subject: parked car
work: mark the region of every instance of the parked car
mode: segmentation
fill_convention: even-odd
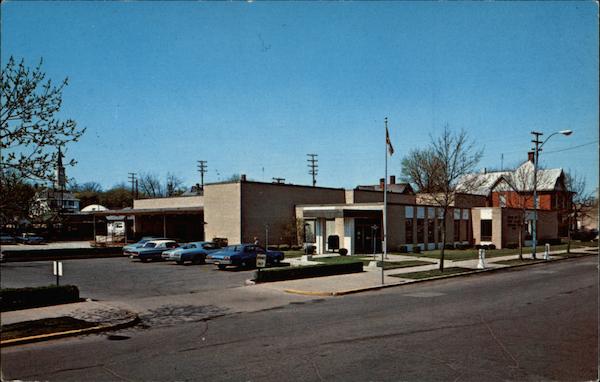
[[[14,244],[16,243],[16,239],[14,236],[7,234],[4,233],[0,234],[0,244]]]
[[[134,259],[137,258],[141,261],[145,262],[149,260],[162,260],[162,252],[174,248],[179,247],[178,243],[173,240],[153,240],[145,243],[142,247],[132,250],[128,253],[131,253],[130,258]]]
[[[166,240],[167,238],[156,237],[150,236],[146,236],[148,237],[142,237],[138,242],[131,244],[123,246],[122,251],[123,249],[123,254],[126,256],[130,256],[132,250],[143,247],[146,243],[152,240]]]
[[[177,264],[184,264],[187,260],[195,264],[201,264],[205,263],[206,256],[221,249],[214,242],[190,242],[180,247],[163,252],[162,256],[164,260],[169,260],[176,261]]]
[[[29,245],[37,244],[41,244],[45,242],[44,238],[33,233],[24,233],[20,236],[16,237],[17,242],[25,244],[31,244]]]
[[[254,267],[256,264],[256,258],[257,254],[267,254],[267,265],[279,264],[284,258],[283,252],[275,251],[267,251],[261,246],[253,244],[240,244],[238,245],[233,245],[211,254],[207,255],[206,260],[208,262],[217,265],[219,269],[224,270],[227,266],[250,267]]]

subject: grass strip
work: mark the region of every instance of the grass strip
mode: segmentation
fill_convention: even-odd
[[[421,279],[434,277],[447,276],[447,275],[464,273],[473,271],[474,270],[469,268],[455,267],[444,268],[444,272],[440,272],[439,269],[424,271],[406,273],[394,274],[389,276],[401,278],[412,279]]]
[[[515,265],[530,264],[546,262],[546,260],[540,259],[535,259],[525,258],[522,260],[518,259],[514,259],[498,261],[494,262],[494,264],[511,265]]]
[[[1,340],[7,340],[33,336],[88,328],[99,325],[95,323],[64,316],[64,317],[51,318],[22,322],[1,326]]]

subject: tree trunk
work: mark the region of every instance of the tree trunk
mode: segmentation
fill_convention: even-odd
[[[567,254],[570,254],[571,244],[571,227],[572,229],[571,223],[571,219],[572,218],[568,217],[567,228]]]
[[[444,272],[444,260],[446,241],[446,214],[444,211],[444,215],[442,219],[442,227],[441,231],[442,237],[442,245],[440,253],[440,261],[439,268],[440,272]]]
[[[523,261],[523,227],[521,224],[519,227],[520,230],[519,235],[519,244],[518,242],[519,248],[519,260]]]

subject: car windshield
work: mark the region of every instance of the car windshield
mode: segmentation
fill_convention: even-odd
[[[149,242],[147,243],[142,247],[147,248],[154,248],[156,245],[156,243],[153,243]]]
[[[196,248],[196,245],[195,244],[187,243],[189,244],[185,244],[182,248],[187,249]]]
[[[225,248],[225,250],[230,251],[235,251],[233,252],[241,251],[243,250],[243,246],[239,245],[233,245]]]

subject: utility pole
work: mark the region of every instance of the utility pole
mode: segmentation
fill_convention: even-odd
[[[316,176],[318,173],[318,160],[317,158],[318,154],[308,154],[306,155],[310,158],[308,159],[307,160],[309,169],[309,173],[312,177],[312,184],[314,188],[316,185]]]
[[[201,178],[201,188],[203,191],[204,187],[204,175],[207,171],[207,161],[203,160],[198,160],[198,171],[200,172]]]
[[[128,174],[128,180],[131,184],[131,192],[132,198],[134,198],[135,199],[137,195],[136,194],[137,184],[136,173],[132,172],[131,172],[129,173]]]
[[[272,179],[274,183],[283,184],[285,182],[285,178],[283,178],[273,177]]]
[[[538,207],[537,188],[537,175],[538,159],[539,151],[541,151],[540,144],[544,143],[540,141],[540,137],[544,133],[533,131],[530,133],[536,138],[530,142],[535,143],[534,152],[534,163],[533,186],[533,199],[534,209],[532,229],[532,258],[536,259],[537,233],[537,211]]]

